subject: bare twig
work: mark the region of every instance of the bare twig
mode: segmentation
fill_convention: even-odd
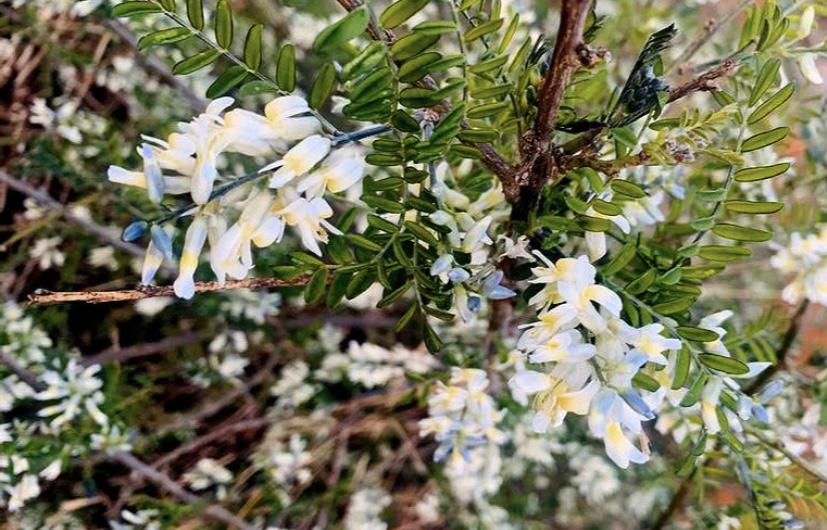
[[[684,84],[669,90],[669,96],[667,101],[670,103],[682,98],[692,93],[700,91],[713,91],[718,89],[714,82],[718,79],[724,77],[732,73],[739,65],[737,58],[730,56],[718,65],[714,67],[692,80]]]
[[[112,455],[112,459],[124,465],[140,476],[171,494],[180,501],[188,504],[197,505],[205,503],[202,499],[182,487],[169,477],[148,465],[130,453],[124,452],[119,452]],[[221,506],[208,503],[203,509],[203,513],[216,520],[238,530],[254,530],[253,526],[240,519]]]
[[[814,466],[791,451],[786,447],[782,441],[772,440],[759,430],[750,428],[748,432],[754,436],[764,444],[782,454],[797,466],[810,475],[823,483],[827,484],[827,476]]]
[[[34,390],[39,392],[46,389],[46,385],[40,382],[35,375],[22,366],[7,352],[3,350],[0,350],[0,364],[4,365]]]
[[[181,94],[185,104],[196,110],[201,110],[205,108],[208,102],[198,95],[186,84],[181,81],[178,77],[174,76],[169,68],[164,62],[153,56],[139,52],[137,48],[137,39],[132,31],[120,21],[110,20],[105,23],[118,37],[132,49],[133,55],[138,65],[150,74],[158,77],[161,81]]]
[[[17,179],[4,171],[0,170],[0,181],[6,184],[11,188],[35,200],[48,208],[51,212],[60,214],[68,221],[116,248],[123,251],[136,256],[143,256],[145,251],[136,245],[122,241],[108,229],[76,214],[42,190],[37,189],[25,182]]]
[[[158,341],[149,343],[145,343],[123,348],[113,347],[91,356],[82,359],[80,364],[87,366],[112,362],[122,362],[174,349],[197,342],[203,339],[204,335],[196,333],[185,333],[185,334],[171,337]]]
[[[64,303],[68,302],[105,303],[141,300],[147,298],[174,295],[173,286],[144,286],[133,290],[55,292],[40,290],[28,296],[29,303],[38,305]],[[305,285],[309,280],[306,276],[290,280],[286,280],[274,278],[255,278],[227,281],[222,284],[216,281],[210,282],[195,282],[195,291],[199,293],[215,292],[236,289],[279,288]]]
[[[722,27],[728,23],[744,9],[756,0],[741,0],[728,14],[706,26],[704,33],[687,46],[683,53],[671,64],[670,69],[676,66],[681,68],[708,42]]]

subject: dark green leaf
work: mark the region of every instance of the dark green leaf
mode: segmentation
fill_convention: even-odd
[[[239,84],[247,77],[248,73],[244,67],[235,65],[227,68],[212,84],[206,91],[206,96],[211,99],[222,96]]]
[[[193,56],[184,59],[174,65],[171,72],[176,75],[186,75],[207,67],[215,61],[221,55],[218,51],[211,49],[206,49]]]
[[[315,304],[321,299],[325,292],[329,277],[329,273],[328,269],[321,267],[312,275],[310,280],[305,288],[304,295],[305,302],[308,304]]]
[[[333,93],[336,86],[336,76],[334,67],[328,63],[324,63],[320,69],[318,74],[311,87],[308,99],[310,106],[315,109],[321,109]]]
[[[735,375],[742,375],[749,372],[749,367],[744,363],[736,359],[729,357],[715,354],[703,353],[698,355],[698,359],[701,363],[710,368],[717,371]]]
[[[221,48],[227,49],[231,46],[233,38],[233,17],[231,8],[228,0],[218,0],[214,20],[216,41]]]
[[[344,17],[333,24],[327,27],[319,33],[314,42],[313,48],[318,51],[328,52],[362,34],[367,28],[369,21],[369,14],[366,7],[362,6],[350,12]]]
[[[244,61],[251,70],[258,70],[261,64],[262,54],[262,30],[263,26],[260,24],[256,24],[250,28],[245,39],[244,54]]]
[[[393,29],[405,22],[428,4],[429,0],[398,0],[386,8],[380,15],[379,21],[382,26],[387,29]]]
[[[137,0],[123,2],[117,5],[112,8],[112,15],[115,17],[128,17],[156,13],[160,13],[162,10],[161,6],[153,2]]]

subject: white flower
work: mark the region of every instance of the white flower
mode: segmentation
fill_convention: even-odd
[[[823,84],[823,79],[817,66],[815,60],[817,56],[813,53],[801,53],[798,58],[798,62],[799,68],[804,78],[810,82],[817,85]]]
[[[90,415],[94,421],[101,425],[105,425],[109,422],[106,416],[98,407],[104,400],[103,394],[100,390],[102,383],[96,376],[100,369],[100,365],[93,365],[85,368],[79,365],[75,359],[71,359],[63,369],[59,371],[48,370],[40,378],[46,386],[45,390],[39,392],[34,396],[39,400],[59,402],[42,408],[37,414],[42,417],[53,417],[50,423],[51,427],[59,427],[70,422],[85,409]]]
[[[98,247],[91,250],[88,260],[89,264],[94,267],[106,268],[113,272],[118,270],[119,266],[115,258],[115,251],[113,247],[109,246],[105,246],[101,247]]]
[[[810,5],[805,8],[800,17],[799,24],[796,35],[796,39],[806,39],[812,32],[815,19],[815,10],[814,6]]]
[[[217,497],[220,499],[224,497],[226,492],[226,486],[233,478],[232,473],[212,458],[202,458],[196,464],[195,468],[185,473],[182,477],[185,482],[194,490],[203,490],[208,489],[214,486],[218,486]]]
[[[186,233],[185,240],[179,264],[179,274],[173,285],[175,294],[180,298],[191,299],[195,292],[195,288],[193,277],[198,265],[199,257],[204,244],[207,238],[208,222],[204,215],[196,215],[189,227]]]
[[[211,244],[210,261],[219,282],[224,282],[226,274],[237,279],[243,279],[253,266],[252,255],[252,245],[262,248],[280,240],[283,234],[284,225],[280,216],[272,213],[273,198],[267,189],[259,191],[251,198],[246,203],[237,222],[223,233],[215,244]]]
[[[592,432],[595,436],[603,438],[607,456],[620,467],[626,469],[631,462],[640,464],[648,461],[649,457],[640,450],[629,440],[624,432],[624,428],[636,435],[641,433],[641,417],[633,410],[612,390],[603,390],[594,400],[589,416],[589,425]]]
[[[344,522],[344,530],[386,530],[389,526],[381,520],[381,514],[391,503],[391,497],[384,491],[378,488],[361,489],[351,496]]]
[[[332,155],[320,168],[300,181],[297,187],[297,191],[305,193],[309,197],[321,197],[326,190],[336,194],[346,190],[362,179],[364,175],[364,163],[361,157],[355,156],[351,151],[339,150]]]
[[[537,432],[547,432],[549,428],[560,426],[569,412],[580,415],[587,415],[591,401],[600,386],[596,380],[586,383],[591,374],[585,365],[576,366],[572,365],[565,368],[559,366],[551,373],[546,373],[529,370],[520,371],[509,381],[509,385],[514,393],[518,396],[524,395],[528,396],[535,395],[534,402],[534,408],[535,412],[532,421],[532,428]]]
[[[324,199],[319,197],[309,200],[304,198],[297,199],[276,213],[283,218],[285,225],[298,229],[304,247],[318,256],[322,255],[318,242],[320,241],[326,243],[328,239],[328,233],[341,234],[339,230],[327,221],[333,214],[331,207]]]
[[[8,510],[14,512],[22,508],[26,501],[30,500],[39,496],[41,491],[38,481],[37,476],[29,474],[25,474],[15,486],[7,486],[5,489],[10,496],[8,502]]]
[[[331,146],[330,140],[319,135],[314,135],[304,139],[293,147],[283,156],[279,167],[274,173],[269,182],[269,188],[280,188],[294,179],[306,174],[322,160],[327,156]]]
[[[59,267],[63,265],[65,260],[65,256],[57,247],[63,243],[61,237],[55,236],[55,237],[39,239],[35,243],[30,252],[30,256],[38,262],[39,267],[43,270],[47,270],[55,266]]]
[[[606,241],[606,236],[604,232],[598,232],[586,231],[585,236],[589,257],[592,262],[596,261],[605,255],[607,250]],[[628,234],[631,230],[630,222],[622,215],[616,215],[612,216],[600,213],[589,207],[585,214],[594,217],[609,220],[621,229],[622,233]]]

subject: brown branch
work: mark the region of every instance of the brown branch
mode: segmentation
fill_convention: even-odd
[[[166,475],[151,467],[130,453],[124,452],[114,453],[111,458],[127,467],[137,474],[170,494],[181,502],[193,505],[203,504],[203,500],[194,494],[188,491]],[[240,519],[223,507],[215,504],[208,504],[203,508],[203,513],[216,520],[238,530],[254,530],[253,526]]]
[[[137,49],[137,39],[134,33],[124,24],[114,20],[106,21],[106,26],[131,48],[132,54],[137,64],[148,73],[155,76],[168,86],[179,92],[186,105],[190,106],[192,109],[200,111],[206,107],[208,102],[197,94],[185,83],[175,76],[164,62],[153,56],[142,53]]]
[[[68,221],[116,248],[136,256],[144,256],[144,250],[136,245],[122,241],[108,229],[76,214],[42,190],[37,189],[25,182],[17,179],[4,171],[0,170],[0,181],[6,184],[11,188],[35,200],[49,209],[51,214],[58,214],[62,216]]]
[[[541,144],[546,141],[554,126],[571,75],[581,63],[581,51],[586,49],[582,36],[585,23],[591,4],[591,0],[563,0],[559,26],[549,69],[545,76],[539,91],[538,111],[534,129],[535,137]]]
[[[720,64],[708,70],[696,78],[684,84],[669,90],[668,103],[673,102],[695,92],[702,91],[716,91],[718,88],[715,81],[732,73],[740,64],[735,57],[729,57]]]
[[[670,69],[676,67],[683,68],[684,64],[691,60],[698,51],[725,25],[741,12],[745,8],[756,0],[742,0],[726,15],[717,21],[713,20],[706,26],[704,34],[700,36],[686,47],[685,51],[671,64]]]
[[[97,354],[82,359],[80,364],[87,366],[112,362],[122,362],[159,353],[167,350],[171,350],[200,341],[205,337],[205,335],[191,332],[154,342],[140,344],[123,348],[117,347],[109,348]]]
[[[34,390],[39,392],[46,389],[46,385],[41,382],[37,379],[37,376],[18,363],[7,351],[0,350],[0,364],[4,365],[22,381],[28,385]]]
[[[128,301],[132,301],[161,296],[174,296],[173,286],[144,286],[133,290],[55,292],[40,290],[28,296],[29,304],[53,304],[71,302],[83,302],[95,304]],[[195,289],[197,293],[215,292],[234,289],[279,288],[305,285],[309,280],[306,276],[290,280],[286,280],[274,278],[255,278],[227,281],[223,284],[216,281],[210,282],[195,282]]]

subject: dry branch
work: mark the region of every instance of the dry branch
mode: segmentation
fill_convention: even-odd
[[[151,467],[130,453],[121,452],[113,455],[112,459],[124,465],[140,476],[166,491],[182,502],[194,505],[203,504],[202,499],[183,488],[168,476]],[[238,530],[253,530],[254,527],[245,522],[231,513],[220,505],[209,504],[203,509],[203,513],[218,521]]]
[[[68,221],[116,248],[136,256],[143,256],[145,251],[136,245],[122,241],[107,228],[79,216],[43,191],[35,188],[27,183],[13,177],[4,171],[0,170],[0,181],[6,184],[11,188],[33,199],[49,209],[53,213],[61,215]]]
[[[105,303],[131,301],[163,296],[174,296],[173,286],[144,286],[133,290],[55,292],[40,290],[28,296],[29,304],[45,305],[70,302]],[[286,280],[274,278],[253,278],[241,280],[226,281],[222,284],[216,281],[210,282],[196,282],[194,290],[198,293],[204,293],[246,288],[253,289],[261,288],[265,289],[298,286],[304,285],[310,280],[306,276],[290,280]]]

